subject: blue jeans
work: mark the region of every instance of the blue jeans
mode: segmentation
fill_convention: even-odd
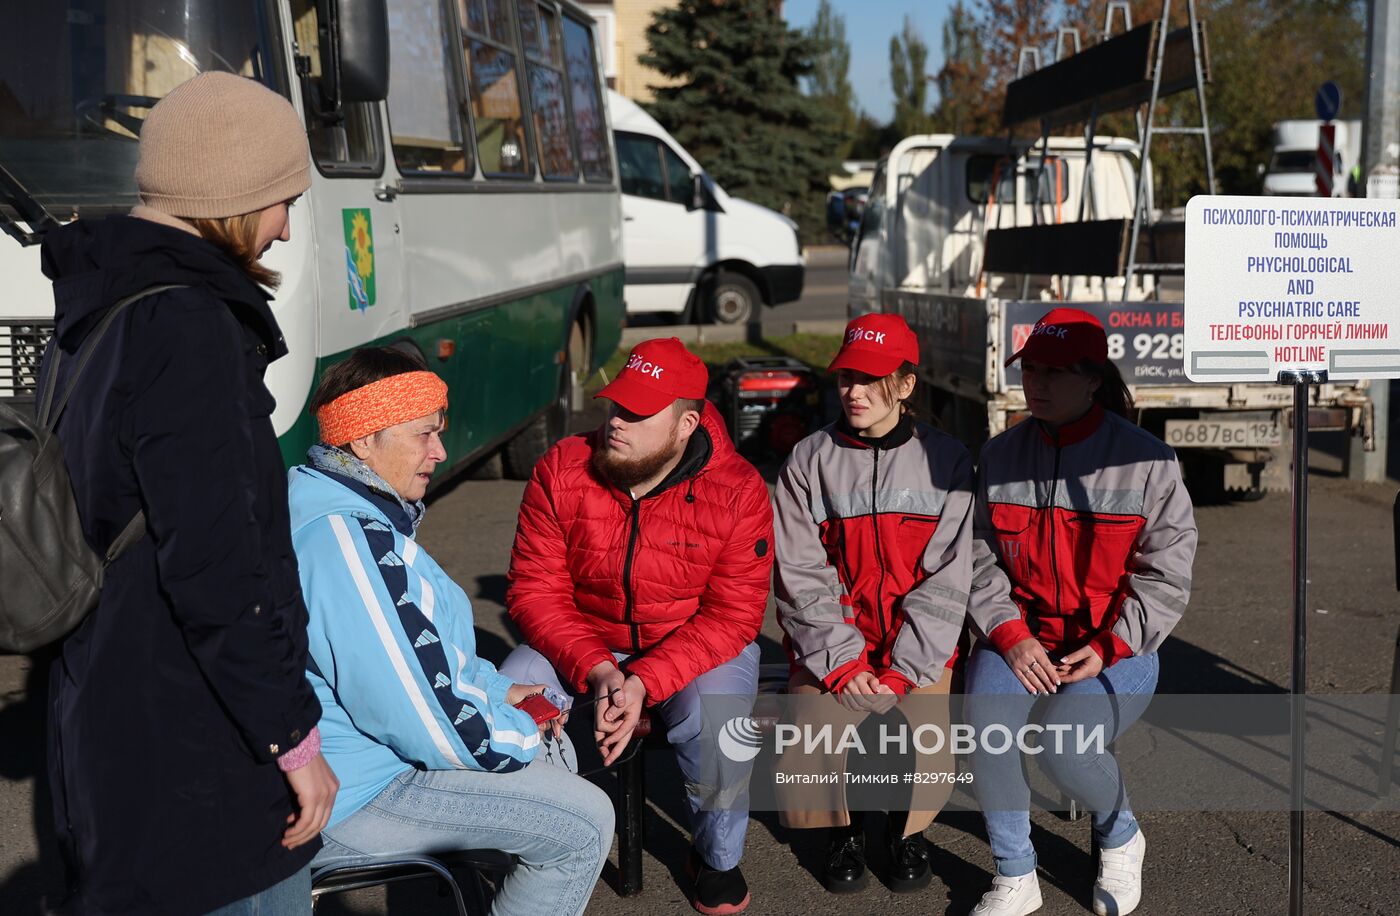
[[[667,725],[667,736],[685,780],[695,849],[712,869],[729,870],[740,863],[749,818],[746,790],[751,763],[735,763],[717,752],[717,734],[727,720],[736,715],[750,716],[757,690],[759,650],[752,642],[736,658],[700,675],[680,691],[651,708]],[[498,670],[516,683],[543,684],[566,691],[552,665],[537,651],[525,644],[515,649]],[[702,703],[703,696],[723,697],[708,704]],[[629,657],[623,653],[614,653],[619,662]],[[745,789],[732,795],[736,787]]]
[[[211,911],[207,916],[309,916],[312,912],[311,881],[311,867],[307,866],[271,888]]]
[[[531,916],[535,914],[582,914],[612,843],[614,816],[609,796],[587,781],[540,759],[522,769],[502,774],[467,770],[412,770],[400,775],[367,805],[323,833],[324,846],[312,865],[347,864],[370,857],[494,848],[517,856],[517,865],[502,881],[491,906],[494,916]]]
[[[1005,726],[1014,735],[1034,717],[1046,728],[1040,735],[1039,765],[1063,791],[1082,802],[1092,813],[1094,836],[1100,848],[1116,848],[1129,842],[1138,832],[1118,765],[1109,745],[1140,717],[1149,704],[1157,684],[1159,665],[1156,653],[1123,659],[1102,671],[1096,678],[1061,686],[1057,693],[1043,700],[1027,693],[999,652],[984,642],[977,644],[969,659],[966,677],[965,717],[981,737],[986,726]],[[998,875],[1012,877],[1033,873],[1038,861],[1030,837],[1030,792],[1019,751],[1013,746],[1008,753],[991,753],[980,739],[972,756],[974,787],[984,818]],[[1104,740],[1080,753],[1078,737],[1101,726]],[[1057,727],[1064,741],[1054,741]]]

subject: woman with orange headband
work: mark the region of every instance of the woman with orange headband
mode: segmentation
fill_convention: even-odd
[[[309,679],[322,705],[321,748],[342,783],[315,865],[348,863],[364,856],[494,848],[513,854],[522,865],[504,879],[492,904],[493,914],[582,913],[611,844],[614,811],[605,792],[539,756],[543,731],[558,730],[554,708],[540,702],[544,686],[515,684],[476,654],[472,610],[468,597],[414,540],[431,474],[446,457],[442,439],[448,387],[416,358],[392,348],[361,349],[326,373],[310,403],[322,440],[290,474],[291,529],[309,612]],[[516,707],[529,697],[542,717]]]

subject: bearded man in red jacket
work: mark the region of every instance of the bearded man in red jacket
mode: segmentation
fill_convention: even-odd
[[[743,792],[748,770],[717,753],[716,732],[735,711],[735,697],[749,711],[756,691],[759,652],[755,644],[770,591],[772,516],[767,487],[752,466],[737,454],[716,409],[705,400],[708,370],[677,338],[648,340],[635,346],[624,369],[596,396],[612,401],[607,421],[595,431],[562,439],[538,461],[524,495],[509,572],[508,610],[526,640],[500,667],[502,673],[596,698],[593,734],[606,765],[616,761],[628,744],[643,708],[664,721],[687,785],[694,834],[689,866],[696,883],[691,905],[704,914],[741,912],[751,899],[739,866],[749,814]],[[701,703],[702,696],[723,697],[723,703]]]

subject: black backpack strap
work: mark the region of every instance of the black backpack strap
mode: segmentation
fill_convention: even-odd
[[[48,375],[46,389],[38,415],[38,420],[51,431],[55,430],[60,417],[82,374],[101,340],[115,319],[131,304],[141,299],[172,289],[184,288],[184,284],[165,284],[151,287],[119,301],[111,308],[96,327],[89,332],[75,356],[77,363],[72,375],[57,405],[52,405],[62,353],[61,348],[55,344],[53,351],[53,365]]]
[[[56,429],[58,421],[93,353],[112,324],[127,307],[138,300],[169,290],[183,288],[184,284],[166,284],[150,287],[117,302],[94,329],[89,332],[75,356],[76,366],[59,402],[55,408],[53,401],[63,352],[55,339],[52,346],[52,365],[48,367],[42,401],[36,418],[52,432]],[[112,543],[104,556],[104,566],[113,562],[144,536],[146,529],[146,519],[143,511],[138,511]]]

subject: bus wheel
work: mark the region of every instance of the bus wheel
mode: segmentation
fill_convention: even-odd
[[[576,347],[582,349],[582,329],[576,323],[571,332],[569,345],[564,351],[555,399],[545,410],[500,449],[505,477],[516,480],[528,480],[535,464],[554,443],[566,434],[572,407],[576,399],[575,388],[581,384],[575,367]]]
[[[745,324],[752,319],[761,300],[761,295],[752,281],[742,274],[720,270],[712,287],[709,312],[713,321],[718,324]]]

